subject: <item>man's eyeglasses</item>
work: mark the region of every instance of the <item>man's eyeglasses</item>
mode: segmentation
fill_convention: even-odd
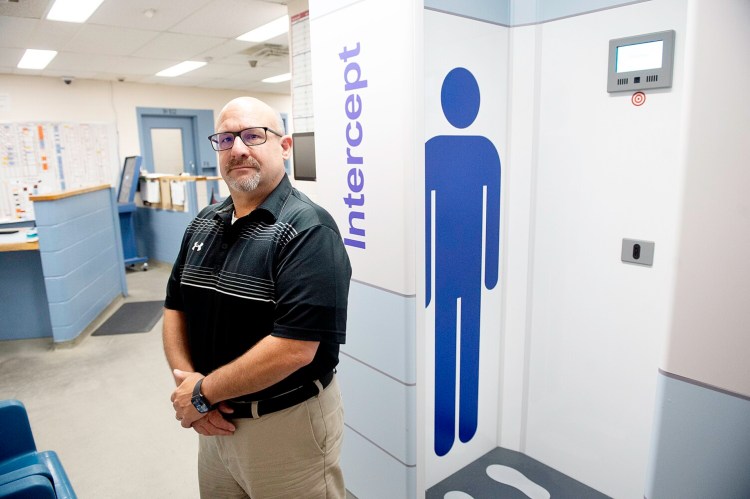
[[[264,144],[267,140],[267,132],[270,132],[282,138],[281,134],[267,127],[252,127],[236,132],[222,132],[211,135],[208,138],[214,150],[219,151],[227,150],[233,147],[236,137],[239,137],[246,146],[255,146]]]

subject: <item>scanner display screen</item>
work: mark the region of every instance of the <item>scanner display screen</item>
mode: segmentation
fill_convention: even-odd
[[[315,151],[314,132],[293,133],[293,142],[294,178],[297,180],[306,180],[311,181],[316,180],[316,164]]]
[[[616,66],[616,72],[621,73],[646,70],[651,69],[658,69],[662,67],[662,58],[664,42],[662,39],[657,41],[628,45],[617,47]]]

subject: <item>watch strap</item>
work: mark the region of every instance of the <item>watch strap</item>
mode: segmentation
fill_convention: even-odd
[[[206,378],[204,377],[199,379],[195,385],[193,389],[192,398],[200,400],[207,406],[209,410],[213,409],[214,407],[203,395],[201,392],[202,381]]]

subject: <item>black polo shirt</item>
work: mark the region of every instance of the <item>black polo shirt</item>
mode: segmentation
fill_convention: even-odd
[[[255,211],[231,224],[234,205],[230,196],[222,203],[205,207],[188,226],[167,286],[165,307],[183,312],[187,320],[187,333],[191,357],[196,371],[207,374],[240,356],[267,335],[300,340],[319,341],[320,345],[313,361],[276,385],[241,398],[255,400],[277,395],[320,377],[332,370],[338,363],[339,345],[345,342],[348,292],[351,273],[350,263],[338,229],[331,215],[293,187],[285,175],[279,185]]]

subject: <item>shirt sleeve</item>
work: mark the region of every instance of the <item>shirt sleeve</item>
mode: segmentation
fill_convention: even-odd
[[[273,335],[278,337],[343,344],[345,340],[347,305],[351,268],[347,253],[338,233],[325,225],[316,225],[296,235],[281,251],[275,273],[276,300]]]
[[[184,310],[180,286],[181,278],[185,263],[186,256],[190,238],[192,222],[186,230],[184,234],[179,252],[167,283],[166,296],[164,305],[166,309],[179,310]]]

